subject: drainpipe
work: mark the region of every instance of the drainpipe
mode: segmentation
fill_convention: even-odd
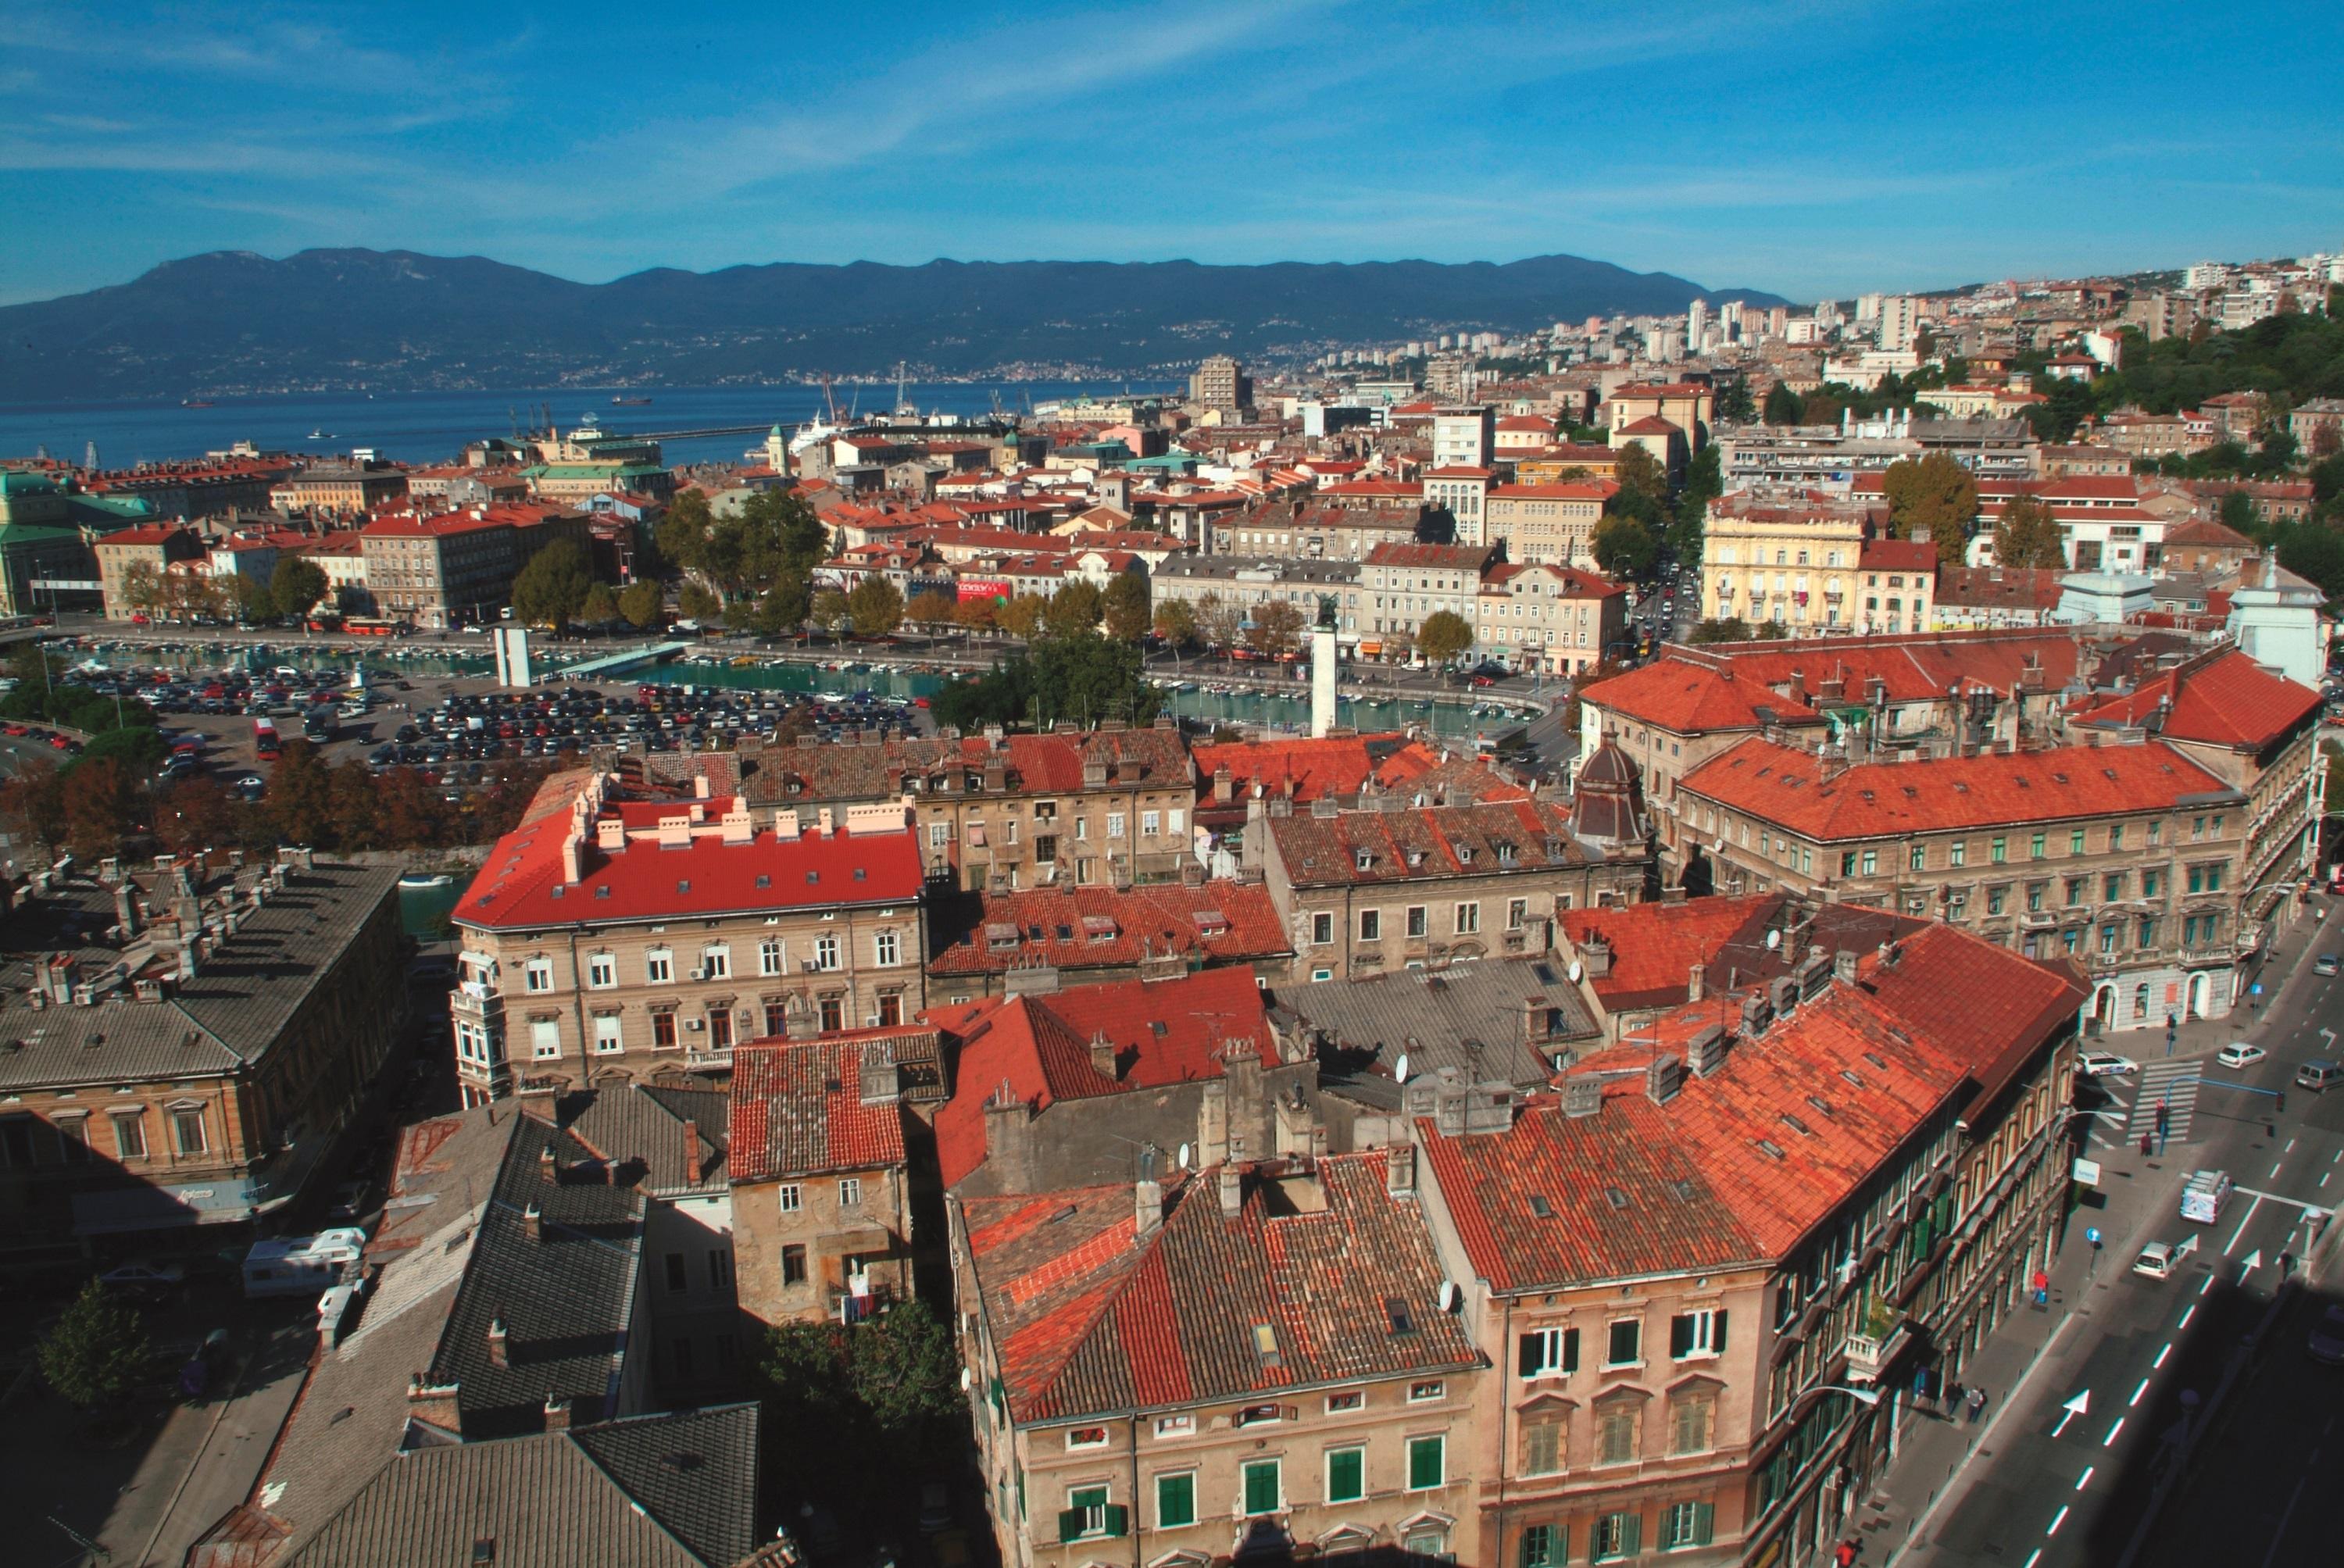
[[[1142,1568],[1144,1526],[1141,1505],[1139,1468],[1137,1462],[1137,1416],[1136,1411],[1127,1418],[1127,1444],[1130,1460],[1130,1504],[1127,1517],[1130,1521],[1132,1545],[1131,1568]]]

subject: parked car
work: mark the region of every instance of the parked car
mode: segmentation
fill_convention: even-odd
[[[2314,960],[2314,974],[2323,976],[2336,976],[2339,972],[2339,968],[2344,968],[2344,959],[2335,953],[2323,953]]]
[[[2093,1050],[2081,1053],[2077,1058],[2077,1072],[2087,1077],[2128,1075],[2138,1071],[2138,1064],[2134,1060],[2111,1052]]]
[[[167,1260],[134,1259],[120,1264],[98,1276],[101,1283],[113,1287],[160,1290],[177,1286],[185,1280],[185,1270],[179,1263]]]
[[[2295,1085],[2321,1093],[2344,1080],[2344,1067],[2332,1061],[2322,1059],[2311,1059],[2299,1066],[2294,1078]]]
[[[2268,1054],[2263,1047],[2243,1042],[2234,1042],[2222,1047],[2216,1058],[2218,1065],[2228,1067],[2242,1068],[2265,1059]]]

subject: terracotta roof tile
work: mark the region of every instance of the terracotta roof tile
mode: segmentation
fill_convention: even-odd
[[[1127,966],[1176,955],[1224,965],[1290,953],[1290,946],[1265,885],[1216,881],[1192,885],[1177,883],[1119,888],[1069,885],[968,896],[956,921],[940,919],[928,970],[932,976],[1002,972],[1040,960],[1064,970]]]
[[[736,1182],[899,1166],[904,1162],[904,1108],[895,1095],[895,1044],[883,1033],[864,1030],[853,1037],[751,1042],[735,1047],[731,1091],[731,1177]],[[867,1057],[884,1078],[890,1097],[866,1104],[862,1097],[862,1078]]]
[[[2092,704],[2071,715],[2070,723],[2094,726],[2142,725],[2170,702],[2157,732],[2163,738],[2258,751],[2286,735],[2320,708],[2320,693],[2263,667],[2241,649],[2219,650],[2144,682],[2126,695]]]

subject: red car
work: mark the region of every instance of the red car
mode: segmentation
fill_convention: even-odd
[[[17,723],[10,723],[5,726],[5,733],[11,737],[22,737],[30,733],[26,726]]]
[[[62,734],[53,734],[47,737],[48,743],[53,748],[62,751],[66,750],[71,744],[67,737]]]
[[[1478,674],[1471,678],[1470,685],[1477,688],[1491,687],[1497,683],[1494,678],[1487,675]]]

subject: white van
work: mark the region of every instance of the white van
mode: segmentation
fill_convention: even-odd
[[[255,1241],[243,1262],[244,1290],[248,1298],[293,1294],[317,1296],[343,1282],[346,1271],[360,1260],[365,1244],[364,1230],[346,1228],[324,1230],[311,1237],[266,1238]]]
[[[2192,1173],[2185,1186],[2180,1202],[2180,1214],[2183,1219],[2210,1225],[2218,1219],[2234,1186],[2227,1173],[2219,1170],[2202,1169]]]

